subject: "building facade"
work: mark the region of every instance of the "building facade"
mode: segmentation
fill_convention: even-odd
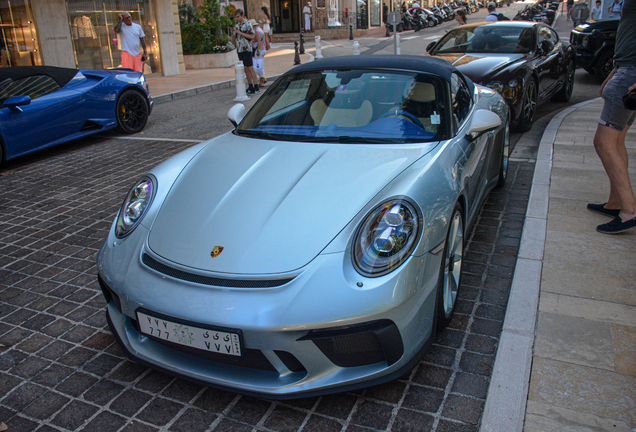
[[[33,65],[44,65],[76,68],[105,69],[121,66],[121,53],[118,39],[113,31],[121,13],[128,12],[136,23],[140,24],[144,31],[149,58],[145,65],[144,73],[148,76],[168,76],[186,73],[182,53],[177,0],[0,0],[0,49],[2,66]]]

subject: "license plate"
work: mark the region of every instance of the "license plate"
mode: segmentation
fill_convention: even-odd
[[[235,356],[241,356],[241,347],[239,334],[235,333],[206,329],[174,322],[164,319],[151,316],[141,312],[137,312],[139,326],[142,334],[150,336],[181,345],[206,351],[216,353]]]

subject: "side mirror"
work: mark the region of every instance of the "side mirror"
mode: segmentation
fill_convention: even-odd
[[[436,41],[434,41],[430,43],[426,48],[426,52],[430,52],[435,45],[436,43]]]
[[[473,141],[485,133],[493,130],[499,127],[502,123],[501,118],[495,113],[491,111],[482,109],[476,111],[473,116],[469,130],[466,135],[466,137],[469,141]]]
[[[228,112],[228,118],[235,128],[236,128],[241,121],[244,117],[246,113],[245,105],[241,104],[235,104]]]
[[[24,112],[19,106],[25,106],[30,104],[31,100],[30,96],[26,95],[21,96],[17,96],[6,99],[2,104],[3,105],[11,110],[11,111],[19,113]]]

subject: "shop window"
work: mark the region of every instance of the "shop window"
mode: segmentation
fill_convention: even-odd
[[[119,14],[127,12],[131,15],[133,22],[141,25],[145,35],[145,41],[148,53],[148,59],[144,64],[144,73],[148,76],[152,74],[161,75],[160,51],[156,25],[154,0],[111,0],[101,1],[67,0],[69,22],[77,66],[81,68],[92,69],[104,69],[121,67],[121,46],[113,31],[114,26],[119,22]]]
[[[34,22],[31,8],[28,2],[21,0],[0,0],[0,64],[2,67],[17,66],[29,66],[41,64]]]

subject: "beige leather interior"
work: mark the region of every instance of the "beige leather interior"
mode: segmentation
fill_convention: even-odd
[[[371,104],[368,100],[363,101],[361,105],[358,109],[342,109],[332,108],[328,109],[325,103],[321,98],[312,103],[310,110],[310,114],[316,126],[328,126],[332,124],[341,127],[355,127],[367,125],[371,120],[373,116],[373,108]]]

